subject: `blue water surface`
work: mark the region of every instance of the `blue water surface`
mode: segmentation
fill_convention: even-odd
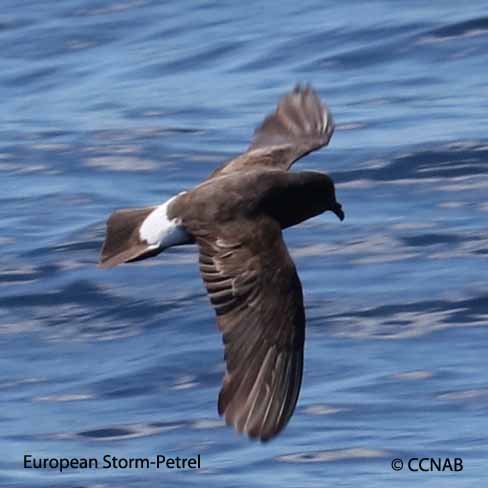
[[[488,476],[488,296],[487,273],[488,237],[488,9],[485,1],[324,0],[249,2],[126,0],[3,0],[0,15],[0,190],[0,485],[8,487],[152,487],[156,486],[269,487],[378,486],[479,487]],[[246,149],[255,125],[296,82],[311,82],[334,113],[337,129],[329,147],[295,166],[330,172],[347,215],[343,224],[327,213],[285,233],[303,283],[308,320],[303,388],[295,415],[282,435],[266,445],[255,443],[227,428],[217,414],[216,401],[224,369],[221,340],[198,273],[194,247],[181,247],[144,262],[103,271],[96,268],[106,217],[116,208],[154,205],[203,180],[218,164]],[[33,470],[22,467],[25,453],[40,457],[136,457],[201,455],[201,470]],[[392,458],[463,458],[463,472],[394,472]]]

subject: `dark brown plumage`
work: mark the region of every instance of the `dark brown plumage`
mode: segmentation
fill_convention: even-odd
[[[275,112],[267,116],[260,126],[256,129],[252,143],[246,152],[220,167],[211,174],[211,178],[221,174],[250,169],[252,167],[279,169],[288,170],[294,162],[313,151],[327,145],[334,132],[335,126],[331,113],[326,106],[322,105],[316,92],[309,86],[302,87],[298,84],[293,91],[280,100]]]
[[[296,406],[302,379],[305,318],[301,283],[282,237],[282,230],[328,210],[332,211],[342,220],[345,215],[336,199],[333,181],[326,175],[315,172],[292,173],[287,171],[294,161],[328,143],[333,132],[333,119],[311,87],[296,87],[293,92],[282,98],[275,112],[266,118],[257,131],[248,151],[217,170],[202,184],[147,212],[128,214],[125,221],[122,213],[115,213],[108,221],[107,238],[102,251],[101,265],[111,265],[152,255],[172,245],[196,242],[199,249],[200,272],[217,316],[217,323],[223,335],[225,350],[226,372],[218,402],[219,413],[239,431],[264,441],[276,436],[287,424]]]
[[[107,228],[110,229],[110,239],[105,240],[102,247],[99,267],[104,268],[111,267],[122,262],[131,262],[144,255],[147,248],[145,244],[140,242],[137,232],[139,224],[153,211],[155,207],[148,207],[139,209],[125,209],[119,210],[113,213],[107,222]]]
[[[212,234],[197,238],[200,251],[200,270],[212,304],[216,310],[218,327],[223,334],[227,370],[218,403],[219,414],[225,415],[226,422],[252,437],[268,440],[282,430],[294,410],[301,385],[305,321],[301,285],[293,263],[282,239],[280,226],[272,219],[261,217],[249,225],[239,219],[231,226],[216,226]]]

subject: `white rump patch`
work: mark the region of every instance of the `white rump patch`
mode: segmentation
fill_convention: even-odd
[[[159,206],[150,213],[143,222],[139,230],[139,234],[141,241],[146,241],[151,249],[162,248],[166,248],[172,246],[191,242],[191,238],[187,232],[179,219],[169,219],[167,214],[168,206],[176,197],[175,196]]]

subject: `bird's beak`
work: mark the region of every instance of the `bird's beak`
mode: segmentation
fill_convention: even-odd
[[[345,217],[345,214],[342,208],[341,204],[340,204],[336,202],[332,209],[331,209],[340,220],[343,221]]]

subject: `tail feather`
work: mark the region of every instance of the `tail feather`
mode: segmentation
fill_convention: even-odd
[[[104,268],[112,267],[125,262],[135,261],[149,257],[159,253],[160,249],[140,239],[139,229],[144,221],[156,207],[148,207],[137,209],[125,209],[114,212],[108,219],[107,224],[106,238],[103,244],[99,261],[99,267]]]

